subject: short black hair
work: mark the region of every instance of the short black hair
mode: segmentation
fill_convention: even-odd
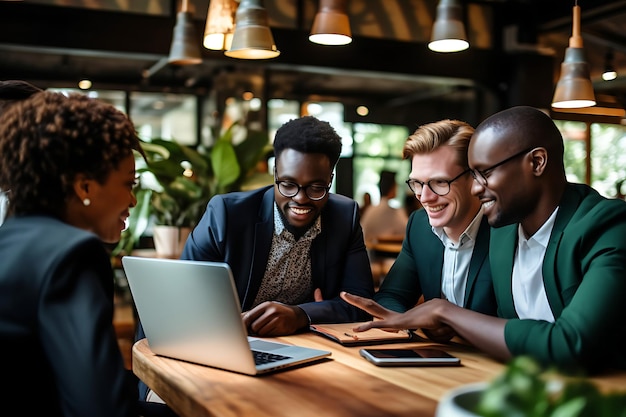
[[[277,160],[284,149],[292,149],[304,153],[321,153],[328,157],[332,167],[336,165],[340,155],[342,146],[341,138],[334,129],[328,122],[320,120],[312,116],[305,116],[288,121],[279,128],[276,133],[273,144],[275,156]]]
[[[43,91],[41,88],[22,80],[6,80],[4,81],[0,80],[0,112],[7,106],[13,102],[25,99],[36,93]]]
[[[382,171],[380,174],[379,188],[382,196],[388,195],[391,190],[397,185],[395,179],[396,173],[391,171]]]

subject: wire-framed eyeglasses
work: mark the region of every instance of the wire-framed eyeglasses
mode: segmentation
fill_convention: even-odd
[[[477,181],[483,187],[487,186],[487,179],[493,170],[517,158],[526,154],[536,147],[530,147],[523,150],[483,170],[474,169],[470,169],[473,179]]]
[[[406,183],[410,189],[415,195],[419,197],[423,191],[424,185],[426,185],[436,194],[440,196],[445,196],[450,192],[450,188],[452,183],[470,171],[470,168],[465,170],[451,180],[439,179],[432,179],[426,182],[424,182],[414,179],[410,179],[406,180]]]
[[[330,189],[330,185],[327,186],[319,184],[311,184],[304,186],[302,186],[294,182],[285,180],[275,180],[275,183],[278,187],[278,192],[285,197],[290,198],[294,197],[303,189],[306,195],[310,200],[317,201],[323,199],[327,194]]]

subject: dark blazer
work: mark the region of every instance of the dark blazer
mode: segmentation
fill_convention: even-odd
[[[411,213],[401,251],[375,296],[375,300],[384,306],[395,311],[404,312],[415,306],[422,294],[425,300],[441,297],[442,275],[444,251],[444,246],[440,239],[433,233],[425,209],[420,209]],[[488,259],[488,251],[490,228],[485,217],[483,217],[477,235],[470,264],[465,293],[465,307],[485,314],[496,315],[496,305]]]
[[[604,198],[589,186],[581,184],[568,184],[562,198],[543,262],[542,270],[547,298],[555,319],[554,323],[536,320],[519,320],[513,303],[511,281],[515,251],[517,246],[517,224],[492,230],[490,249],[491,266],[499,309],[499,316],[510,319],[505,328],[505,341],[510,351],[515,355],[528,354],[547,364],[551,364],[567,368],[583,368],[591,372],[605,367],[626,367],[626,203],[621,200]]]
[[[113,274],[109,257],[101,242],[95,235],[48,217],[9,217],[0,228],[0,359],[3,378],[6,382],[0,396],[4,404],[13,404],[28,414],[47,416],[123,416],[136,415],[136,381],[125,369],[113,326]]]
[[[269,255],[274,229],[274,186],[269,186],[251,191],[230,193],[216,196],[211,199],[200,222],[191,233],[182,252],[181,259],[209,261],[222,261],[228,263],[232,269],[243,311],[250,309],[261,284]],[[365,320],[370,318],[366,313],[344,302],[339,296],[341,290],[369,298],[373,296],[373,279],[360,225],[358,205],[352,199],[336,194],[331,194],[321,213],[322,230],[312,243],[311,256],[313,287],[321,289],[324,301],[315,303],[311,293],[311,301],[299,305],[308,315],[313,323],[347,322]]]

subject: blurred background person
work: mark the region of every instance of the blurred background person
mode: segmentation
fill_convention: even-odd
[[[360,217],[362,218],[367,209],[372,205],[372,200],[371,195],[368,191],[363,194],[363,202],[360,204],[359,209]]]
[[[392,203],[397,195],[397,184],[395,179],[396,173],[391,171],[382,171],[380,175],[379,186],[381,197],[379,204],[370,206],[363,215],[361,222],[366,243],[377,241],[379,236],[388,237],[392,237],[397,236],[401,238],[404,235],[408,218],[406,213],[400,205]]]
[[[376,243],[401,243],[403,239],[408,219],[406,211],[394,200],[397,194],[397,190],[396,173],[391,171],[382,171],[380,174],[379,187],[381,198],[379,204],[370,206],[363,214],[361,220],[361,225],[363,230],[365,243],[368,246],[373,276],[376,284],[382,280],[393,263],[395,259],[394,255],[389,256],[375,250]]]

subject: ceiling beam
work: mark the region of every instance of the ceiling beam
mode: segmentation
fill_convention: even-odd
[[[155,65],[162,58],[168,55],[176,17],[147,15],[82,8],[52,6],[22,2],[0,2],[0,48],[27,49],[71,55],[92,55],[152,58]],[[219,51],[212,51],[202,48],[203,60],[229,65],[246,66],[314,68],[320,71],[333,71],[337,70],[392,74],[442,80],[458,79],[467,82],[478,83],[494,89],[503,81],[500,67],[502,52],[473,48],[460,54],[434,54],[425,43],[420,43],[361,37],[356,36],[351,44],[343,47],[330,47],[317,45],[308,41],[308,31],[279,28],[272,28],[275,40],[282,54],[277,58],[265,61],[248,61],[229,58]],[[196,20],[199,44],[204,28],[204,21]]]

